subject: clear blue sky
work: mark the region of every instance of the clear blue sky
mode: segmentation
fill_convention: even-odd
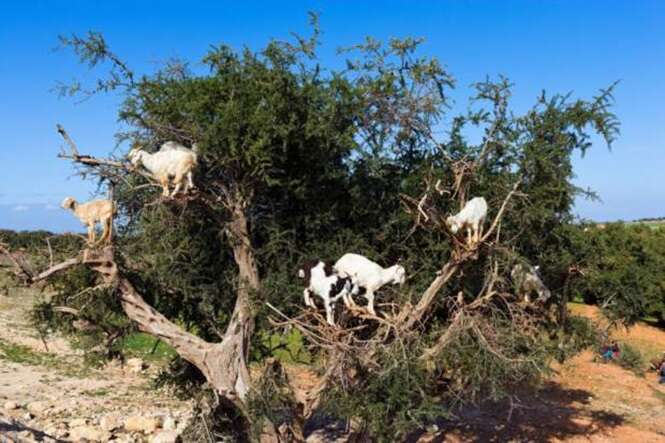
[[[307,10],[321,12],[323,61],[335,65],[335,48],[359,42],[368,34],[380,39],[405,36],[425,37],[424,51],[445,63],[458,81],[457,104],[463,110],[469,83],[499,74],[507,75],[515,84],[514,110],[524,111],[542,89],[590,97],[599,88],[621,79],[616,95],[616,111],[622,123],[622,134],[611,153],[598,143],[584,159],[576,159],[577,184],[599,191],[603,203],[579,202],[575,210],[581,216],[603,221],[665,215],[665,174],[665,1],[404,1],[244,1],[7,1],[3,2],[0,35],[0,161],[0,228],[25,229],[80,230],[77,220],[57,206],[65,195],[88,199],[95,188],[74,177],[70,163],[54,158],[61,143],[54,124],[62,123],[85,152],[102,155],[114,147],[117,98],[100,97],[78,104],[68,99],[59,99],[51,90],[56,82],[91,76],[68,52],[53,52],[59,34],[101,31],[114,50],[137,71],[145,71],[174,56],[197,62],[211,44],[224,42],[236,47],[261,47],[270,37],[287,38],[289,31],[307,32]]]

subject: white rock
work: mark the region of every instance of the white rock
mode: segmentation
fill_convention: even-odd
[[[70,421],[69,420],[69,424],[68,424],[70,428],[78,427],[82,427],[87,425],[88,423],[87,419],[83,418],[78,418]]]
[[[20,438],[17,442],[17,443],[22,442],[30,442],[28,443],[36,442],[32,433],[33,432],[27,431],[21,431],[17,433]]]
[[[112,431],[121,427],[122,427],[122,422],[120,416],[116,414],[109,414],[104,416],[100,419],[99,424],[100,428],[104,431]]]
[[[163,424],[162,426],[164,430],[170,430],[172,431],[177,429],[177,425],[176,421],[173,417],[169,416],[167,416],[164,420]]]
[[[161,426],[161,420],[157,417],[131,416],[126,419],[124,425],[125,430],[129,432],[142,432],[147,434],[154,433],[156,429]]]
[[[4,409],[7,410],[13,410],[21,408],[19,407],[21,406],[17,403],[12,401],[8,401],[4,403]]]
[[[102,431],[91,426],[79,426],[70,430],[70,437],[73,441],[77,441],[86,440],[98,442],[104,442],[109,440],[110,436],[109,434]]]
[[[41,401],[36,401],[28,404],[27,403],[26,409],[30,412],[36,415],[40,415],[41,414],[49,408],[49,404],[45,402]]]
[[[178,433],[172,430],[163,430],[154,435],[152,439],[151,438],[151,443],[175,443],[179,441],[179,437]]]
[[[140,373],[144,371],[147,367],[147,366],[143,361],[142,359],[138,358],[131,358],[127,360],[126,365],[130,373]]]

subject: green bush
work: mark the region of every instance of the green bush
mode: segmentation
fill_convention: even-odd
[[[602,332],[598,326],[594,322],[587,318],[578,316],[569,316],[566,320],[566,324],[564,325],[565,333],[557,335],[552,343],[554,350],[555,357],[560,363],[567,359],[586,349],[598,349],[602,341]]]
[[[631,324],[646,316],[652,317],[659,321],[665,321],[665,283],[661,277],[665,272],[665,230],[661,229],[654,230],[644,225],[637,224],[609,223],[602,230],[593,225],[570,228],[570,243],[568,249],[585,274],[574,279],[571,289],[575,294],[579,294],[586,303],[601,306],[608,317],[626,324]]]
[[[646,364],[643,356],[639,349],[628,344],[625,343],[620,345],[620,352],[619,356],[616,360],[616,363],[622,367],[631,371],[639,375],[643,375]]]

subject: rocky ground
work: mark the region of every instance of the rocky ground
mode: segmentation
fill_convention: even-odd
[[[70,347],[64,340],[48,340],[45,344],[27,324],[25,313],[33,298],[32,294],[12,291],[12,296],[0,295],[0,442],[21,442],[42,441],[46,442],[79,441],[154,442],[174,442],[188,421],[192,404],[179,401],[163,390],[155,390],[150,384],[150,374],[158,369],[138,359],[129,360],[124,365],[112,364],[100,369],[94,369],[85,365],[81,355]]]

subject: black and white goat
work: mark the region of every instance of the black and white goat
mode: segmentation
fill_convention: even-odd
[[[316,306],[311,298],[312,293],[318,296],[323,300],[326,313],[326,319],[329,325],[335,325],[333,312],[336,304],[340,299],[346,301],[348,296],[352,290],[352,286],[351,279],[341,277],[335,273],[332,267],[317,259],[305,263],[298,271],[298,277],[304,279],[306,287],[303,293],[305,305],[316,308]]]
[[[536,301],[540,303],[544,303],[552,296],[550,291],[543,282],[538,273],[539,266],[532,266],[528,264],[517,263],[511,271],[511,278],[517,289],[519,297],[527,303],[531,303],[531,294],[535,293],[539,296]]]

